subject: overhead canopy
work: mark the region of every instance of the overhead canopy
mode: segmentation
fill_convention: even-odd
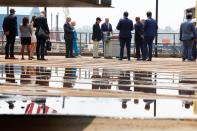
[[[0,6],[14,6],[31,7],[110,7],[111,5],[111,0],[0,0]]]

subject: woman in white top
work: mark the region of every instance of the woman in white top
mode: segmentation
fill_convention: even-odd
[[[31,22],[30,22],[32,33],[31,39],[31,43],[30,54],[32,59],[34,59],[34,57],[33,57],[36,47],[37,40],[36,37],[35,33],[36,29],[37,28],[33,27],[36,16],[32,16]]]

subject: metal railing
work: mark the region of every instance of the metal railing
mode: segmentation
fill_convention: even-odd
[[[158,33],[158,43],[157,48],[159,57],[160,56],[180,56],[182,46],[180,41],[179,40],[179,33]],[[58,55],[64,55],[65,53],[65,49],[64,32],[56,31],[51,31],[50,36],[52,44],[52,50],[47,54]],[[84,32],[78,32],[78,43],[79,53],[82,55],[92,54],[92,47],[93,49],[92,43],[91,36],[92,38],[92,33]],[[2,30],[1,32],[0,30],[0,46],[1,54],[5,53],[4,52],[4,51],[6,40]],[[16,37],[15,50],[16,53],[19,53],[21,48],[20,39],[19,37]],[[131,53],[134,54],[135,54],[135,48],[134,39],[132,39],[131,44]],[[102,54],[103,47],[102,40],[100,43],[100,53]],[[117,36],[118,36],[118,33],[115,33],[112,35]],[[153,51],[154,53],[155,46],[153,47]],[[118,38],[119,37],[114,37],[114,38]],[[118,42],[118,39],[114,39],[117,40]]]

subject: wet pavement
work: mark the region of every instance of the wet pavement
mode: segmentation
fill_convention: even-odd
[[[96,68],[67,68],[45,67],[23,66],[8,64],[4,65],[0,65],[0,85],[5,87],[11,85],[19,88],[23,86],[28,93],[28,87],[36,87],[36,89],[40,87],[55,89],[70,88],[84,90],[106,90],[114,92],[125,92],[140,93],[155,95],[153,94],[175,96],[195,96],[197,88],[197,80],[195,77],[191,77],[180,72],[161,72],[139,71]],[[127,99],[87,97],[73,97],[69,96],[61,97],[49,97],[27,96],[3,94],[4,95],[0,95],[0,114],[43,114],[66,115],[77,115],[96,116],[113,117],[136,118],[197,118],[197,100],[187,100],[155,99],[148,99],[144,98],[136,99],[133,98]],[[37,90],[37,92],[47,93],[47,90]]]

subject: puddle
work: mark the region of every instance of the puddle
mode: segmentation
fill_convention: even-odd
[[[138,92],[158,94],[165,95],[194,95],[197,88],[197,79],[193,78],[193,79],[189,76],[182,74],[177,73],[161,72],[129,71],[110,69],[94,68],[96,69],[70,68],[58,68],[52,67],[54,68],[38,67],[29,66],[7,65],[0,65],[0,84],[5,86],[8,85],[14,85],[20,87],[27,87],[27,92],[29,87],[35,87],[64,88],[84,89],[89,90],[106,90],[128,92]],[[38,92],[46,92],[48,91],[42,90],[38,90]]]
[[[98,98],[76,97],[48,97],[38,98],[34,98],[25,100],[8,100],[10,101],[4,100],[0,100],[0,114],[42,114],[65,115],[70,115],[93,116],[109,117],[126,118],[169,118],[182,119],[197,118],[197,101],[173,100],[164,100],[132,99],[127,99],[121,100],[123,99],[103,98]]]
[[[9,86],[15,86],[19,88],[18,90],[24,92],[51,93],[62,93],[57,89],[68,88],[90,90],[106,90],[116,92],[130,92],[165,95],[174,96],[182,96],[180,95],[195,96],[197,93],[197,78],[193,77],[189,75],[180,73],[160,72],[131,71],[111,69],[107,69],[97,68],[93,69],[79,68],[60,68],[36,67],[13,65],[0,65],[0,85],[4,87]],[[197,101],[175,100],[164,100],[159,99],[155,100],[147,99],[119,99],[111,98],[65,97],[27,97],[15,95],[11,96],[0,95],[0,114],[44,114],[67,115],[103,116],[108,117],[140,118],[197,118]],[[35,90],[27,89],[31,87],[35,87]]]

